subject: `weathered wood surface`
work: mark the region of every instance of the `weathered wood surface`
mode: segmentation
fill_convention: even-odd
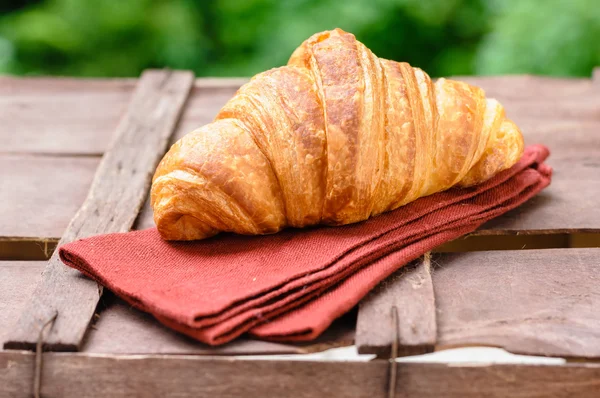
[[[559,79],[525,76],[489,78],[464,78],[469,82],[480,85],[490,95],[502,102],[509,116],[520,126],[527,144],[542,143],[550,147],[551,153],[548,163],[554,168],[553,183],[542,193],[524,205],[492,221],[481,228],[478,234],[522,233],[544,231],[552,233],[586,231],[600,232],[600,214],[594,209],[600,183],[600,101],[600,91],[590,79]]]
[[[16,77],[5,76],[0,79],[0,152],[17,153],[89,155],[100,155],[105,152],[120,120],[124,114],[138,79],[103,79]],[[222,92],[228,92],[230,98],[238,87],[247,81],[247,78],[200,78],[195,81],[192,97],[200,96],[206,99],[211,106],[206,109],[213,117],[216,112],[210,103],[211,97],[215,97],[215,103],[222,102],[218,98]],[[193,117],[197,115],[195,111],[189,114]]]
[[[389,362],[380,360],[366,362],[250,360],[209,358],[196,356],[95,356],[84,354],[58,353],[45,353],[40,394],[45,397],[91,397],[102,396],[119,397],[142,396],[171,397],[291,397],[295,398],[328,397],[370,398],[387,396]],[[600,387],[600,364],[536,365],[504,364],[451,364],[398,363],[396,373],[397,381],[395,394],[397,398],[457,397],[495,397],[502,398],[511,396],[527,398],[564,397],[597,398]],[[32,396],[31,382],[34,357],[33,353],[3,352],[0,356],[0,396],[17,398]]]
[[[0,152],[70,154],[101,154],[105,151],[116,128],[129,103],[136,81],[132,79],[111,79],[29,78],[0,77]]]
[[[87,194],[100,159],[95,157],[65,157],[0,154],[0,221],[0,237],[29,237],[52,238],[61,236],[72,218],[86,198]]]
[[[286,344],[253,340],[244,337],[222,347],[213,347],[202,344],[163,326],[150,315],[137,310],[110,293],[103,296],[92,325],[88,330],[82,346],[81,351],[92,353],[113,354],[185,354],[208,355],[253,355],[276,354],[304,354],[341,346],[347,346],[353,344],[355,318],[351,317],[336,323],[322,336],[314,342],[301,344]],[[41,261],[22,261],[18,262],[0,261],[0,348],[17,321],[21,311],[41,278],[41,274],[46,263]]]
[[[356,344],[359,354],[372,354],[389,357],[394,340],[398,340],[398,356],[415,355],[434,351],[436,343],[437,328],[436,321],[436,310],[431,272],[430,254],[428,253],[425,257],[399,270],[384,281],[360,302],[356,327]],[[397,311],[398,317],[398,325],[393,325],[392,311]]]
[[[83,205],[72,220],[61,239],[62,243],[101,233],[126,231],[130,229],[142,205],[150,183],[151,176],[174,129],[193,82],[193,74],[186,72],[148,71],[142,75],[127,113],[119,125],[111,148],[102,159],[89,193]],[[15,328],[5,343],[5,348],[32,348],[37,340],[40,327],[58,310],[58,316],[46,339],[46,347],[55,350],[78,350],[103,289],[76,271],[63,266],[56,251],[49,261],[41,281],[24,310]]]
[[[432,256],[437,326],[436,350],[458,346],[486,345],[498,346],[515,353],[552,356],[600,358],[600,295],[597,288],[600,284],[600,249],[553,249],[547,250],[481,252],[454,254],[436,254]],[[329,330],[332,334],[306,346],[262,343],[246,341],[216,349],[206,347],[168,330],[146,315],[113,298],[100,313],[100,317],[90,331],[83,346],[83,351],[97,353],[144,354],[149,353],[187,354],[191,353],[207,355],[301,352],[310,352],[352,343],[352,330],[345,325]],[[15,320],[17,308],[22,305],[33,284],[42,263],[0,264],[0,298],[9,312],[0,313],[0,336],[7,334]],[[371,333],[380,333],[384,339],[392,336],[391,317],[386,317],[390,302],[386,301],[380,319],[369,325]],[[398,308],[400,326],[408,326],[406,313],[412,316],[415,309],[427,310],[416,299],[405,308]],[[360,334],[364,332],[359,321],[357,331],[357,344],[360,348]],[[393,299],[383,290],[380,297]],[[397,284],[386,284],[393,292]]]
[[[551,185],[542,192],[521,206],[497,218],[490,221],[480,228],[477,234],[531,233],[541,231],[557,233],[564,232],[570,233],[579,232],[600,232],[600,212],[596,210],[600,194],[600,140],[595,157],[583,158],[578,161],[555,160],[551,158],[548,162],[554,169]],[[596,133],[600,138],[600,122]]]
[[[382,283],[360,306],[357,325],[356,342],[359,352],[376,354],[382,356],[389,355],[395,328],[390,323],[390,308],[395,305],[399,315],[399,355],[403,355],[403,351],[414,352],[422,340],[430,344],[423,344],[428,350],[460,346],[485,345],[498,346],[514,353],[565,357],[600,358],[600,294],[597,288],[600,284],[600,249],[551,249],[545,250],[476,252],[456,254],[433,255],[433,292],[429,293],[426,270],[417,268],[417,275],[411,270],[403,275],[402,270]],[[430,326],[431,318],[437,318],[436,326]],[[432,296],[435,291],[435,310]],[[435,335],[428,333],[433,327]]]
[[[600,291],[600,248],[590,249],[557,249],[516,251],[477,252],[435,256],[433,278],[437,310],[438,344],[441,348],[466,345],[484,345],[497,346],[516,353],[566,357],[600,358]]]
[[[2,346],[7,336],[14,326],[24,306],[40,280],[45,262],[26,261],[16,262],[10,262],[0,261],[0,347]]]

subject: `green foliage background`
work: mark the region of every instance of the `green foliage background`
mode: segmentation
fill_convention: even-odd
[[[435,76],[452,75],[525,73],[566,76],[589,76],[593,67],[600,64],[600,0],[213,0],[16,0],[0,2],[0,73],[25,75],[38,74],[85,76],[137,76],[144,68],[163,67],[193,69],[198,76],[250,76],[263,70],[284,64],[295,47],[314,32],[338,27],[353,33],[380,57],[410,62]]]

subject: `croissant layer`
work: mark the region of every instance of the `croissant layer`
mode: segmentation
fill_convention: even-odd
[[[220,232],[244,234],[269,234],[287,227],[302,227],[319,224],[340,225],[358,222],[391,210],[422,197],[454,187],[465,187],[478,184],[516,163],[523,153],[523,138],[517,126],[507,118],[501,103],[485,97],[483,90],[465,83],[441,78],[434,83],[426,73],[407,64],[378,58],[351,34],[338,29],[313,35],[294,51],[287,65],[255,75],[220,111],[213,122],[188,134],[172,146],[160,163],[153,178],[151,199],[156,225],[162,237],[168,240],[191,240],[207,238]]]

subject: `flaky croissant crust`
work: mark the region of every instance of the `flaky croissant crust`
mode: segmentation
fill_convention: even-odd
[[[168,240],[188,240],[201,239],[226,231],[242,234],[264,234],[276,232],[286,227],[301,227],[318,224],[339,225],[358,222],[378,214],[395,209],[418,198],[458,186],[463,187],[480,183],[516,163],[523,153],[523,138],[517,126],[505,116],[504,108],[494,99],[486,99],[483,90],[462,82],[440,79],[433,83],[426,73],[407,64],[378,58],[351,34],[337,29],[313,35],[293,53],[287,65],[255,75],[222,109],[213,122],[190,133],[174,144],[159,164],[153,179],[151,198],[155,222],[162,237]]]

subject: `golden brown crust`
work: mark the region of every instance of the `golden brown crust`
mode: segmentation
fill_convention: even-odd
[[[162,237],[171,240],[202,239],[223,231],[245,234],[274,233],[285,227],[301,227],[318,224],[339,225],[357,222],[450,187],[478,184],[516,163],[523,151],[523,140],[519,129],[505,116],[503,107],[494,99],[486,99],[483,90],[465,83],[444,79],[433,83],[426,73],[407,64],[380,59],[348,33],[338,29],[312,35],[292,55],[287,65],[254,76],[224,107],[213,122],[185,136],[172,147],[162,160],[154,176],[151,195],[155,221]]]

